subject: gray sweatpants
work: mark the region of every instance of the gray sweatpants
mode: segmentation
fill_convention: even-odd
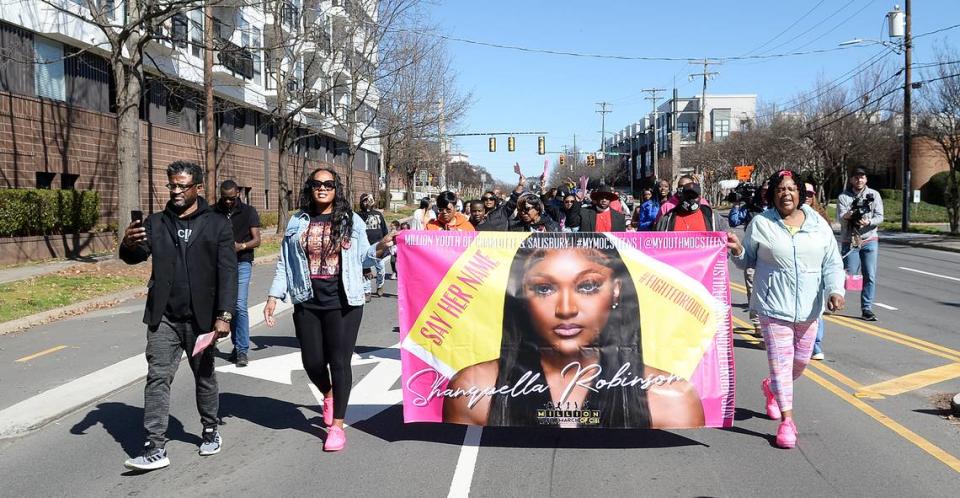
[[[194,375],[197,406],[203,427],[216,427],[218,422],[219,398],[218,388],[214,368],[214,346],[210,346],[201,354],[196,357],[191,356],[197,335],[208,331],[199,331],[192,322],[170,322],[165,317],[156,328],[148,327],[147,338],[146,355],[148,370],[144,394],[144,426],[148,435],[148,440],[153,441],[159,447],[163,447],[166,441],[166,433],[169,419],[170,397],[170,388],[184,351],[188,353],[188,362]]]

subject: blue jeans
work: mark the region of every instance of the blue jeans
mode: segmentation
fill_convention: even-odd
[[[384,286],[386,272],[385,270],[384,259],[374,259],[374,263],[371,267],[375,270],[377,285],[377,289],[378,289]],[[371,279],[364,279],[364,289],[367,294],[371,293]]]
[[[813,348],[813,354],[817,354],[822,353],[822,341],[824,333],[825,326],[823,317],[821,316],[818,320],[818,326],[817,333]]]
[[[238,288],[236,308],[231,324],[232,340],[236,353],[246,353],[249,348],[249,326],[248,305],[249,283],[251,278],[252,268],[252,262],[238,262]]]
[[[865,243],[858,249],[851,249],[850,243],[844,243],[842,247],[842,253],[845,254],[849,253],[844,260],[845,266],[848,274],[854,275],[862,273],[863,279],[863,289],[861,293],[861,311],[872,311],[872,306],[875,297],[877,264],[878,258],[878,239]]]

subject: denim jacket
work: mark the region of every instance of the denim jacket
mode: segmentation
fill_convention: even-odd
[[[314,296],[309,274],[307,255],[301,243],[301,237],[310,225],[310,214],[298,210],[290,219],[286,228],[274,277],[268,295],[283,300],[289,292],[293,304],[305,302]],[[344,289],[348,304],[352,306],[364,305],[365,297],[362,268],[364,263],[373,264],[377,247],[370,245],[366,233],[366,224],[359,215],[353,212],[353,223],[349,248],[342,249],[340,261],[341,273],[341,283]]]
[[[817,320],[823,313],[824,297],[831,294],[844,295],[844,273],[836,239],[828,222],[805,204],[802,208],[806,218],[796,235],[791,235],[776,209],[768,209],[754,216],[746,231],[741,255],[732,258],[735,265],[740,268],[754,267],[756,271],[750,310],[770,317],[795,323]]]

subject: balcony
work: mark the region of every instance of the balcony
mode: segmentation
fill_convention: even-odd
[[[213,78],[222,82],[233,83],[239,82],[244,83],[248,80],[252,79],[254,75],[254,58],[251,51],[228,42],[220,40],[220,48],[217,52],[217,62],[213,68]]]
[[[269,11],[265,13],[264,32],[272,31],[274,26],[279,22],[280,30],[285,34],[294,34],[299,31],[301,19],[301,11],[298,5],[293,2],[287,1],[282,4],[278,17],[276,12]]]

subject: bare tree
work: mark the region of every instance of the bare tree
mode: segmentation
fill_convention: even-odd
[[[407,202],[413,202],[415,177],[424,165],[423,160],[427,157],[424,140],[435,140],[439,145],[439,127],[442,119],[448,129],[452,128],[463,116],[470,103],[471,95],[460,93],[449,56],[441,39],[430,35],[431,27],[421,26],[420,28],[394,32],[389,35],[389,44],[394,56],[390,62],[392,66],[384,71],[384,88],[377,122],[382,138],[381,143],[384,162],[387,166],[387,186],[392,175],[397,174],[401,175],[407,188]]]
[[[80,4],[50,0],[41,0],[40,6],[50,8],[69,22],[90,26],[103,35],[105,43],[98,47],[106,51],[115,85],[115,92],[113,104],[116,113],[117,131],[118,214],[140,208],[138,177],[140,162],[140,126],[139,121],[142,89],[144,82],[144,48],[152,41],[170,39],[167,29],[174,14],[195,8],[202,3],[198,0],[127,0],[122,2],[107,0],[82,0]],[[36,8],[36,2],[22,0],[25,8]],[[121,221],[117,229],[122,232],[124,225]]]
[[[921,87],[919,103],[919,118],[917,126],[918,134],[934,142],[941,151],[949,166],[948,182],[944,193],[949,219],[951,233],[957,234],[960,223],[960,61],[960,52],[948,44],[938,50],[937,57],[938,65],[925,76],[928,81]]]

